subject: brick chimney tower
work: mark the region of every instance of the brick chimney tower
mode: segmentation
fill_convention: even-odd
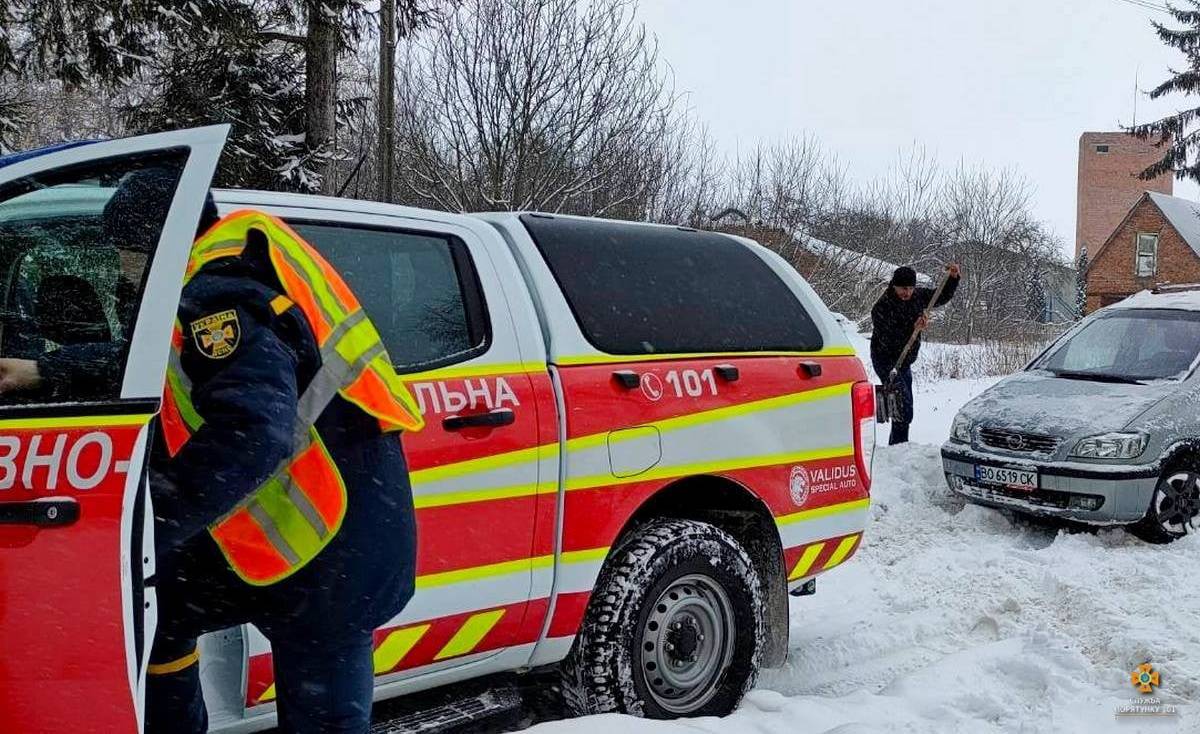
[[[1077,194],[1077,224],[1075,256],[1077,262],[1081,247],[1087,245],[1089,256],[1093,258],[1145,190],[1172,195],[1174,177],[1168,173],[1148,181],[1138,177],[1143,170],[1159,160],[1165,152],[1162,148],[1156,148],[1151,140],[1144,141],[1123,132],[1084,132],[1079,143]]]

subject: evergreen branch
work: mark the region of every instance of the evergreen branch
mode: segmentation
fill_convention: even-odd
[[[279,31],[271,31],[266,30],[257,32],[257,35],[260,39],[268,41],[279,41],[291,44],[304,45],[307,41],[306,37],[301,35]]]

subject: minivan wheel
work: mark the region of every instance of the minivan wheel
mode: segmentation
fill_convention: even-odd
[[[616,712],[662,719],[684,716],[722,716],[732,711],[755,680],[765,637],[765,612],[758,575],[748,554],[731,535],[708,523],[686,520],[655,520],[634,532],[613,550],[600,575],[574,646],[562,667],[563,691],[568,710],[577,715]]]
[[[1163,475],[1155,489],[1147,513],[1143,519],[1130,527],[1131,533],[1148,542],[1162,544],[1169,543],[1196,530],[1196,518],[1200,513],[1200,475],[1187,470],[1173,469]]]

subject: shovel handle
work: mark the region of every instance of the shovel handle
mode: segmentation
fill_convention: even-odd
[[[926,307],[922,312],[922,316],[927,320],[929,316],[947,284],[950,277],[949,270],[947,270],[931,297]],[[912,347],[915,343],[920,332],[915,326],[897,361],[896,365],[902,365]],[[888,380],[895,378],[898,368],[894,368]]]

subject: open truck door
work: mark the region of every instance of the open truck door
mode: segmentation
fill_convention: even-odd
[[[37,384],[0,392],[0,732],[140,732],[146,661],[154,631],[153,542],[145,463],[153,419],[159,408],[173,321],[189,251],[228,128],[218,126],[90,144],[31,157],[0,168],[0,358],[5,366],[40,369]]]

